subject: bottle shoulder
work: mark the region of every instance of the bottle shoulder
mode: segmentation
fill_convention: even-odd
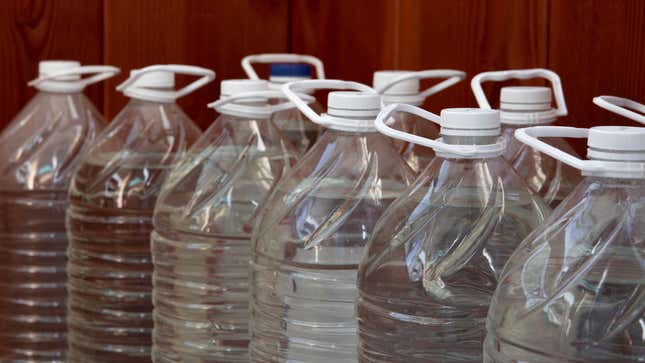
[[[631,333],[641,328],[642,311],[635,311],[645,303],[645,299],[639,292],[644,282],[643,249],[639,242],[645,238],[645,191],[642,181],[622,181],[587,177],[584,182],[559,206],[551,216],[528,237],[516,251],[504,271],[500,285],[495,295],[496,304],[492,307],[489,316],[489,327],[503,335],[511,329],[516,332],[511,340],[522,344],[552,344],[545,337],[558,336],[564,343],[549,347],[560,356],[581,358],[580,353],[571,349],[570,343],[582,339],[595,342],[599,356],[609,357],[613,344],[606,340],[607,336],[631,337],[630,343],[642,347],[645,342]],[[528,326],[541,328],[532,336],[523,333]],[[586,362],[592,356],[584,356]]]
[[[376,226],[359,271],[359,285],[366,290],[375,290],[375,283],[383,294],[391,294],[394,289],[411,298],[420,298],[430,295],[435,304],[453,305],[466,298],[474,303],[487,301],[492,294],[503,267],[514,249],[548,214],[548,209],[518,178],[503,160],[486,159],[476,160],[449,160],[436,158],[407,191],[388,208]]]
[[[273,191],[276,184],[295,162],[296,154],[282,139],[273,135],[260,124],[269,120],[256,121],[224,120],[218,119],[188,151],[186,155],[172,172],[165,183],[156,207],[154,223],[162,228],[170,228],[211,233],[249,235],[249,229],[256,216],[256,212],[264,203],[269,194]]]
[[[94,142],[104,125],[103,119],[94,106],[82,93],[74,94],[57,94],[40,92],[20,111],[0,136],[0,184],[7,190],[66,190],[69,181],[82,156]]]

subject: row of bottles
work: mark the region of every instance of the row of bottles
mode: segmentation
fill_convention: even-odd
[[[7,276],[0,297],[0,358],[4,361],[141,362],[323,362],[510,362],[639,361],[643,359],[641,277],[645,211],[645,129],[601,126],[590,130],[546,126],[567,113],[560,78],[553,72],[541,69],[483,72],[470,82],[480,109],[444,109],[439,116],[418,108],[426,98],[462,81],[467,75],[457,70],[381,71],[374,73],[374,88],[352,81],[326,80],[322,61],[310,56],[266,53],[242,59],[249,80],[222,80],[220,99],[208,105],[220,115],[203,134],[174,101],[215,79],[213,71],[193,66],[163,65],[134,70],[117,89],[131,100],[108,126],[82,93],[84,87],[119,73],[115,67],[81,65],[75,62],[41,62],[40,77],[31,83],[40,91],[0,136],[0,260]],[[482,90],[482,82],[541,77],[551,82],[551,87],[503,87],[498,110],[493,110]],[[596,104],[645,124],[642,104],[614,97],[596,98]],[[589,161],[580,160],[563,138],[589,136]],[[312,94],[319,89],[331,89],[325,113]],[[260,79],[252,63],[271,63],[269,82]],[[176,92],[175,73],[199,77]],[[421,92],[422,79],[442,80]]]

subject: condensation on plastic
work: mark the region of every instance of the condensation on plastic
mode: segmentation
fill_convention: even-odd
[[[174,102],[163,103],[132,99],[95,141],[72,179],[70,190],[70,205],[67,215],[67,224],[70,243],[68,271],[69,307],[68,314],[70,362],[140,362],[150,359],[152,320],[151,280],[152,270],[150,247],[153,209],[162,186],[169,173],[199,136],[201,132]]]
[[[188,152],[186,156],[169,177],[159,198],[154,215],[155,230],[152,236],[152,255],[155,268],[153,298],[154,306],[153,357],[156,362],[179,362],[190,361],[213,362],[248,362],[249,279],[248,266],[251,251],[250,240],[258,212],[279,180],[295,162],[296,152],[270,120],[221,115]]]
[[[387,209],[375,228],[359,271],[359,295],[358,313],[360,344],[360,362],[480,362],[487,310],[502,269],[515,247],[543,220],[548,209],[501,156],[488,158],[468,159],[436,157],[413,184]]]
[[[591,176],[586,178],[549,218],[528,237],[515,252],[503,272],[488,315],[488,333],[485,344],[484,361],[490,363],[530,362],[559,363],[642,362],[645,351],[644,318],[645,295],[643,291],[645,268],[643,245],[645,238],[645,181],[641,179],[619,179]]]
[[[377,220],[385,209],[413,181],[414,175],[387,138],[375,132],[351,132],[327,130],[313,147],[278,184],[274,193],[263,209],[263,215],[253,237],[254,254],[252,264],[251,342],[250,347],[251,362],[283,361],[332,362],[355,362],[357,337],[355,316],[356,282],[357,269],[366,243]]]
[[[65,229],[65,212],[67,205],[67,189],[72,174],[79,162],[79,158],[93,142],[97,134],[103,127],[103,118],[92,104],[81,92],[71,93],[59,93],[39,92],[27,104],[0,135],[0,274],[0,357],[2,361],[63,362],[66,348],[66,259],[67,239]]]

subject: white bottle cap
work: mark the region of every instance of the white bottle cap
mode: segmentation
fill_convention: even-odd
[[[618,178],[645,178],[645,128],[641,127],[611,126],[603,126],[593,127],[589,129],[557,126],[538,126],[515,130],[515,137],[523,143],[564,163],[582,171],[583,175]],[[645,123],[645,118],[641,117],[645,110],[645,106],[633,100],[612,96],[602,96],[594,98],[594,103],[608,110],[627,117],[631,119]],[[588,154],[588,160],[583,160],[551,145],[540,139],[542,137],[587,138]]]
[[[39,70],[39,77],[43,77],[52,74],[63,71],[80,67],[81,63],[77,61],[67,60],[49,60],[45,61],[40,61],[38,66]],[[69,75],[63,76],[55,78],[55,81],[72,81],[79,80],[82,76],[79,74],[73,74]]]
[[[552,93],[551,88],[546,87],[513,86],[515,87],[504,87],[501,89],[500,104],[500,108],[505,111],[547,111],[551,109],[551,103]]]
[[[220,98],[225,97],[241,93],[248,92],[268,90],[268,82],[264,80],[254,79],[230,79],[221,81],[220,90]]]
[[[371,93],[347,91],[334,91],[329,93],[328,98],[328,115],[333,117],[346,118],[371,118],[370,123],[377,116],[380,110],[381,102],[380,96],[375,93]]]
[[[512,79],[523,79],[542,78],[551,81],[552,88],[519,86],[502,88],[500,98],[500,120],[502,124],[521,125],[530,125],[550,123],[556,120],[558,116],[564,116],[568,114],[560,79],[556,73],[546,69],[524,69],[520,70],[513,70],[482,72],[471,79],[471,86],[480,108],[492,108],[483,91],[482,83],[486,81],[504,81]],[[551,98],[554,94],[556,108],[551,108]]]
[[[420,85],[418,77],[414,79],[409,79],[395,84],[384,92],[385,95],[407,95],[420,93],[419,92]],[[391,83],[402,75],[412,73],[408,71],[394,70],[386,70],[382,71],[378,71],[374,72],[373,81],[373,88],[378,89],[382,88]]]
[[[588,156],[590,159],[619,161],[645,161],[645,128],[641,127],[609,126],[598,126],[589,129],[587,145],[588,145]]]
[[[133,83],[131,87],[144,88],[159,88],[174,89],[175,83],[175,78],[173,72],[161,71],[151,71],[153,72],[148,72],[142,75]],[[136,72],[136,70],[132,70],[130,73],[131,78]]]
[[[442,110],[440,115],[441,121],[441,135],[458,136],[500,136],[500,121],[499,112],[494,110],[475,108],[449,108]]]
[[[397,139],[434,149],[437,156],[455,158],[484,158],[500,156],[506,148],[505,139],[500,137],[500,123],[499,112],[495,110],[471,108],[454,108],[442,110],[440,116],[412,105],[404,104],[393,104],[384,107],[375,120],[375,126],[379,132]],[[435,140],[392,128],[386,123],[394,121],[391,117],[396,112],[403,112],[412,114],[424,119],[441,125],[441,138]],[[481,144],[470,140],[462,140],[468,142],[463,144],[447,143],[447,136],[485,136],[484,142],[490,142]]]
[[[419,78],[411,78],[406,80],[398,82],[383,92],[383,100],[385,104],[400,103],[415,105],[421,105],[426,97],[420,94],[420,82]],[[383,88],[392,83],[398,78],[404,75],[414,73],[410,71],[392,70],[374,71],[373,82],[373,88],[378,90]]]
[[[380,111],[381,103],[381,96],[373,89],[361,83],[339,80],[304,80],[285,84],[281,89],[284,94],[307,118],[315,123],[331,129],[354,132],[377,132],[373,121]],[[296,92],[312,91],[317,89],[353,90],[353,92],[343,91],[333,91],[328,94],[328,108],[326,114],[319,114],[310,107]]]

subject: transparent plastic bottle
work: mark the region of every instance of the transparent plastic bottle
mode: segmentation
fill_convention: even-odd
[[[150,360],[152,320],[151,285],[152,268],[150,246],[153,209],[163,182],[201,132],[174,101],[215,78],[213,71],[191,66],[170,65],[166,66],[152,66],[131,72],[131,77],[118,87],[131,100],[94,142],[73,177],[70,186],[67,225],[70,245],[68,252],[68,300],[69,362],[142,362]],[[199,80],[178,91],[174,92],[174,73],[183,73],[203,76]]]
[[[373,121],[380,108],[380,97],[370,87],[354,82],[310,80],[287,85],[299,91],[314,88],[354,89],[362,92],[333,91],[329,93],[328,105],[329,113],[319,117],[288,89],[282,90],[310,119],[329,128],[312,148],[276,186],[276,191],[265,205],[260,223],[254,233],[253,245],[250,355],[253,362],[357,362],[356,342],[355,302],[357,297],[356,278],[358,264],[376,221],[384,210],[413,181],[414,173],[401,158],[391,142],[374,130]]]
[[[486,340],[484,348],[484,361],[488,363],[532,362],[547,363],[575,363],[642,362],[645,358],[644,314],[645,252],[643,245],[645,238],[645,128],[636,127],[606,126],[585,129],[545,126],[518,130],[517,137],[532,147],[582,171],[584,179],[554,213],[526,239],[515,252],[503,272],[488,315]],[[536,137],[563,137],[588,138],[588,160],[583,160],[554,148]],[[631,103],[644,113],[645,105]]]
[[[165,183],[155,209],[152,239],[152,254],[155,271],[153,277],[154,328],[153,335],[153,361],[158,362],[248,362],[249,268],[251,232],[260,208],[273,190],[278,180],[290,169],[297,155],[294,149],[270,120],[271,111],[286,107],[295,107],[291,102],[269,106],[267,99],[281,97],[281,91],[269,91],[267,82],[259,80],[226,80],[221,83],[221,100],[211,105],[221,114],[217,119],[187,153]]]
[[[375,71],[373,78],[373,85],[375,90],[382,95],[384,105],[398,103],[421,106],[428,97],[441,91],[463,80],[466,76],[465,72],[454,70],[438,70],[411,71],[391,70]],[[425,122],[415,115],[407,113],[398,113],[393,115],[394,121],[394,128],[417,135],[421,135],[434,139],[439,137],[439,127],[433,123]],[[427,166],[434,157],[434,150],[416,144],[394,139],[392,141],[400,152],[402,156],[415,171],[420,172]],[[445,80],[434,85],[420,93],[420,79],[446,78]]]
[[[0,136],[0,275],[0,361],[5,362],[63,362],[66,349],[66,259],[67,239],[65,229],[65,212],[67,204],[67,190],[71,176],[78,164],[79,159],[104,126],[103,118],[83,92],[86,86],[119,73],[117,68],[106,66],[82,66],[77,61],[41,61],[39,65],[39,78],[29,83],[39,91],[18,114]],[[97,73],[89,78],[81,79],[81,74]]]
[[[484,72],[477,75],[472,79],[471,84],[480,107],[490,109],[490,105],[481,87],[481,83],[485,81],[505,81],[511,79],[543,78],[551,81],[555,95],[557,109],[551,109],[552,89],[547,87],[530,87],[526,86],[508,87],[502,87],[500,97],[500,118],[502,125],[502,134],[508,145],[504,156],[525,180],[532,190],[539,194],[551,208],[557,207],[561,201],[569,195],[582,178],[579,172],[568,165],[541,153],[521,143],[513,137],[516,129],[533,125],[547,125],[557,121],[558,117],[568,115],[559,75],[549,70],[543,69],[525,69],[488,72]],[[551,138],[547,141],[553,146],[566,151],[571,154],[576,155],[575,150],[562,138]]]
[[[311,67],[315,69],[317,79],[325,79],[323,63],[317,58],[309,55],[289,54],[261,54],[245,56],[242,61],[242,67],[250,79],[260,79],[251,63],[270,63],[269,78],[269,85],[271,89],[279,90],[281,86],[289,82],[311,79]],[[313,145],[325,129],[311,121],[296,108],[292,107],[277,111],[272,114],[272,120],[285,136],[290,143],[295,146],[298,152],[303,154]],[[309,104],[316,112],[321,113],[324,108],[313,98],[309,98]],[[279,99],[272,102],[281,102]]]
[[[479,363],[485,334],[485,321],[492,294],[499,280],[501,270],[515,248],[542,221],[549,210],[502,156],[505,145],[501,137],[498,111],[471,109],[444,109],[440,117],[412,106],[399,104],[386,107],[378,117],[376,123],[378,129],[387,135],[434,148],[437,155],[414,183],[386,211],[375,227],[359,270],[358,284],[360,295],[357,309],[360,341],[360,362],[382,363],[463,362]],[[389,128],[382,122],[396,111],[413,113],[418,116],[441,124],[441,140],[435,141]]]

